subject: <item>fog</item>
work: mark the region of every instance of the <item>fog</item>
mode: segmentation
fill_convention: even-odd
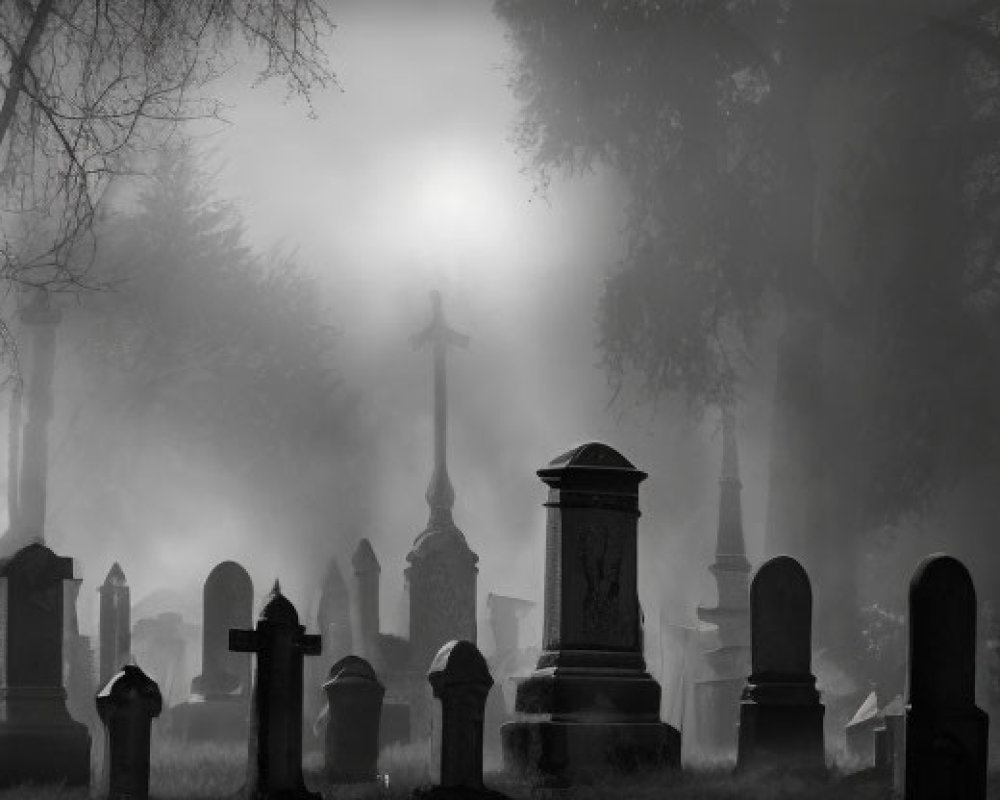
[[[620,259],[625,193],[615,175],[604,169],[558,176],[545,188],[511,141],[519,105],[509,89],[512,48],[488,3],[444,2],[421,4],[381,1],[336,4],[331,54],[340,87],[314,97],[315,116],[278,86],[256,86],[250,65],[235,67],[218,85],[230,125],[206,124],[191,130],[219,197],[234,202],[245,219],[247,242],[261,251],[285,245],[317,279],[340,337],[334,357],[347,386],[360,393],[366,424],[364,480],[358,480],[356,465],[317,465],[316,478],[343,508],[319,529],[297,518],[292,500],[264,524],[237,501],[249,489],[209,453],[182,478],[158,466],[175,430],[135,437],[124,507],[103,514],[89,506],[108,464],[86,463],[73,453],[88,419],[114,426],[114,410],[93,408],[72,341],[59,337],[52,432],[47,542],[58,552],[74,556],[83,585],[78,608],[83,632],[96,633],[96,590],[113,561],[121,562],[136,601],[161,588],[183,593],[185,616],[200,614],[200,585],[214,563],[231,557],[246,566],[261,597],[276,577],[303,614],[311,610],[327,559],[336,555],[345,574],[358,539],[368,536],[382,564],[382,628],[405,635],[407,621],[402,595],[405,555],[427,521],[426,488],[433,459],[430,354],[411,350],[410,337],[428,323],[430,289],[442,290],[449,324],[471,338],[470,347],[449,353],[449,462],[457,496],[454,518],[479,558],[479,617],[489,591],[541,601],[544,539],[544,487],[533,473],[556,455],[586,440],[606,441],[651,475],[642,488],[640,596],[651,632],[660,618],[691,626],[696,603],[713,599],[707,568],[713,555],[720,451],[716,417],[690,421],[679,403],[639,404],[628,390],[617,395],[600,363],[595,313],[605,274]],[[763,400],[749,405],[740,421],[745,526],[752,560],[762,549],[769,409]],[[527,640],[539,638],[541,609],[528,618]],[[70,315],[90,302],[86,296],[66,304]]]

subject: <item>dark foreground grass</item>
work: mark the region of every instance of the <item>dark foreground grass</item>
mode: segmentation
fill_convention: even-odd
[[[487,772],[486,785],[514,800],[889,800],[891,794],[885,784],[861,775],[847,775],[835,771],[828,780],[817,782],[790,775],[734,776],[729,768],[715,764],[674,772],[648,774],[602,786],[584,785],[562,790],[539,789],[510,781],[497,771]],[[247,754],[245,745],[187,745],[167,740],[156,741],[151,764],[150,793],[152,800],[232,800],[244,784]],[[322,779],[322,755],[308,752],[304,759],[304,772],[309,788],[322,794],[326,800],[403,800],[431,782],[428,766],[430,753],[427,745],[389,748],[380,757],[379,770],[389,781],[365,786],[329,786]],[[70,789],[56,785],[26,786],[0,791],[0,800],[88,800],[99,797],[97,787]],[[987,797],[991,800],[1000,800],[1000,770],[991,774]]]

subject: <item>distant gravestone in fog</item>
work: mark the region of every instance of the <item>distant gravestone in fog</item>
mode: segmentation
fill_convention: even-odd
[[[441,703],[440,751],[440,775],[439,784],[443,789],[483,790],[483,731],[485,704],[493,682],[485,660],[475,645],[467,641],[452,641],[442,647],[433,661],[427,675],[434,695]]]
[[[229,652],[227,646],[229,629],[249,626],[252,620],[253,590],[252,581],[244,568],[236,562],[226,560],[213,568],[206,579],[203,592],[202,671],[191,683],[191,699],[172,710],[173,726],[184,738],[194,741],[211,739],[242,740],[247,734],[249,722],[250,659],[243,654]]]
[[[294,607],[281,593],[277,580],[253,630],[231,629],[228,636],[229,649],[238,653],[256,654],[256,664],[248,758],[248,773],[244,797],[248,800],[320,800],[320,795],[309,791],[305,786],[302,768],[303,657],[320,655],[321,636],[306,634]]]
[[[108,800],[147,800],[149,793],[151,728],[152,719],[161,713],[162,699],[158,686],[137,665],[127,664],[97,693],[96,708],[105,728],[105,762],[102,773],[103,795]]]
[[[925,559],[914,574],[909,589],[908,699],[905,715],[905,761],[903,788],[905,800],[928,800],[947,797],[956,800],[982,800],[986,797],[988,716],[975,705],[976,633],[977,603],[972,579],[964,565],[953,557],[937,554]]]
[[[847,751],[850,757],[861,767],[875,766],[875,731],[882,723],[882,718],[879,712],[876,692],[871,692],[846,725],[845,732]]]
[[[46,546],[34,542],[0,564],[0,676],[3,690],[0,694],[0,784],[7,785],[24,782],[64,782],[68,785],[86,785],[90,778],[90,736],[85,725],[72,720],[67,710],[63,674],[67,586],[74,581],[72,559],[57,556]]]
[[[104,687],[129,659],[131,650],[130,590],[120,565],[116,561],[109,571],[104,582],[98,590],[100,598],[99,637],[100,644],[99,661],[99,685]]]
[[[764,563],[753,577],[750,592],[752,670],[741,700],[737,767],[741,770],[776,767],[821,772],[825,769],[823,726],[824,712],[811,670],[811,636],[812,594],[808,575],[796,560],[787,556],[779,556]]]
[[[380,608],[379,599],[380,565],[368,538],[361,538],[352,556],[352,565],[353,577],[350,601],[353,642],[353,652],[371,660],[374,656],[375,641],[380,632]]]
[[[382,703],[385,691],[370,664],[362,658],[349,655],[332,666],[323,688],[327,697],[329,718],[325,738],[325,777],[331,783],[347,783],[373,781],[377,778],[377,763]]]
[[[317,623],[323,642],[323,660],[327,663],[333,663],[352,653],[352,638],[351,609],[349,593],[336,559],[331,558],[324,578],[317,615]]]

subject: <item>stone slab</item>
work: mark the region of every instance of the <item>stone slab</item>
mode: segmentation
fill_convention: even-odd
[[[606,674],[594,669],[550,669],[538,671],[524,679],[516,679],[515,710],[520,713],[550,714],[555,721],[659,722],[661,687],[649,674],[639,672]]]

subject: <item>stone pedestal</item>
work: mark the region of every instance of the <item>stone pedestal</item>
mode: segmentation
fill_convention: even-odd
[[[72,719],[66,708],[66,692],[63,685],[64,595],[73,579],[72,559],[57,556],[43,544],[36,543],[24,547],[0,566],[0,690],[0,786],[26,782],[63,782],[68,785],[87,785],[90,779],[90,735],[86,726]]]
[[[515,712],[532,717],[504,724],[501,733],[505,768],[550,784],[563,784],[579,778],[600,778],[616,770],[680,765],[680,733],[659,720],[661,686],[644,670],[636,580],[636,541],[638,510],[638,483],[646,477],[617,452],[604,444],[590,443],[559,457],[538,473],[549,489],[546,541],[544,649],[533,674],[517,682]]]
[[[825,770],[823,727],[824,712],[811,670],[811,631],[812,597],[808,576],[798,562],[788,556],[779,556],[763,564],[753,578],[750,591],[752,669],[741,701],[737,768],[741,770],[774,769],[821,773]]]

